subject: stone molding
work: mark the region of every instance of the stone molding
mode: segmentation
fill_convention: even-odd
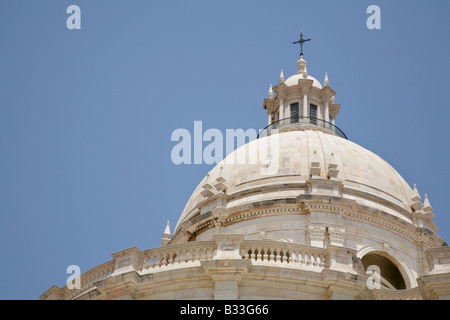
[[[439,237],[434,235],[431,231],[427,233],[425,229],[419,229],[415,226],[380,210],[357,204],[356,201],[330,196],[302,195],[296,198],[277,199],[268,201],[255,202],[249,205],[226,209],[229,215],[222,214],[220,225],[228,225],[251,219],[283,214],[308,214],[312,211],[319,211],[337,213],[347,218],[364,223],[369,223],[376,226],[395,233],[414,243],[423,245],[427,248],[437,247],[441,245]],[[198,224],[188,230],[192,233],[200,232],[206,228],[213,228],[218,226],[213,214],[206,213],[203,220],[198,218]]]

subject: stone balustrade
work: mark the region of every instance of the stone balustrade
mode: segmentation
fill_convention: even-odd
[[[155,248],[142,251],[135,247],[123,250],[112,254],[113,259],[98,266],[82,274],[80,278],[81,287],[72,289],[66,285],[62,288],[54,286],[42,295],[41,299],[47,300],[54,299],[85,299],[96,295],[104,288],[114,283],[161,272],[193,267],[203,268],[206,273],[216,277],[215,295],[219,295],[221,279],[218,279],[213,269],[217,267],[222,268],[233,265],[233,276],[236,270],[252,266],[265,266],[306,270],[320,274],[341,272],[348,281],[353,281],[358,278],[354,270],[353,260],[355,253],[352,249],[331,245],[325,248],[289,243],[265,240],[244,240],[243,235],[216,235],[212,241],[192,242]],[[373,294],[377,300],[418,300],[423,298],[419,287],[402,290],[374,289]],[[439,253],[448,248],[429,251],[440,259]],[[424,279],[428,286],[434,285],[430,279]],[[227,278],[227,283],[231,280]]]
[[[114,276],[131,271],[136,271],[140,274],[152,273],[172,268],[180,268],[188,266],[201,266],[200,261],[207,260],[236,259],[249,259],[257,265],[266,264],[277,265],[294,268],[299,267],[312,267],[323,268],[327,266],[328,251],[324,249],[289,243],[266,241],[244,240],[241,235],[233,236],[215,236],[214,241],[194,242],[160,247],[141,251],[137,248],[130,248],[117,252],[112,255],[114,259],[104,263],[80,275],[81,288],[71,289],[66,286],[60,288],[56,295],[68,299],[73,299],[95,287],[95,283],[110,276]]]
[[[63,292],[64,296],[68,299],[72,299],[88,291],[95,286],[95,282],[99,281],[106,278],[111,275],[114,270],[115,263],[114,259],[104,263],[91,269],[80,276],[81,286],[79,289],[75,288],[71,289],[64,285]]]
[[[215,242],[211,241],[209,242],[195,242],[177,245],[161,247],[147,250],[142,252],[141,259],[141,263],[139,269],[140,271],[151,270],[157,270],[165,267],[190,264],[204,260],[213,259],[216,253],[216,246]]]
[[[244,240],[243,235],[217,235],[210,241],[192,242],[181,244],[163,246],[142,251],[135,247],[129,248],[112,254],[113,260],[104,263],[86,272],[81,275],[81,288],[71,289],[66,286],[62,288],[55,286],[42,295],[40,299],[77,299],[90,292],[108,285],[108,283],[115,283],[116,279],[127,279],[170,270],[193,267],[204,267],[204,262],[221,261],[232,261],[249,260],[252,265],[259,266],[267,265],[272,267],[276,266],[284,268],[304,269],[319,272],[326,268],[347,272],[352,271],[352,261],[348,254],[350,249],[346,249],[333,246],[329,246],[325,249],[311,246],[265,240]]]
[[[323,249],[288,243],[281,243],[266,241],[245,241],[245,243],[241,250],[242,259],[250,259],[256,262],[267,262],[287,264],[292,267],[299,266],[305,266],[318,267],[322,268],[326,266],[327,252]]]

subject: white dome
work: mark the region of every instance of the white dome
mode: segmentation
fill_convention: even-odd
[[[326,180],[328,168],[331,162],[332,153],[338,171],[337,180],[342,182],[342,197],[356,201],[361,205],[378,208],[400,220],[411,223],[407,213],[411,212],[410,200],[413,196],[412,189],[396,170],[381,158],[372,152],[350,141],[337,136],[319,131],[306,130],[285,132],[279,134],[279,168],[276,174],[269,176],[263,174],[263,167],[262,163],[250,164],[226,164],[226,159],[210,171],[208,179],[206,176],[193,193],[186,205],[176,225],[174,235],[178,231],[181,225],[189,220],[199,213],[198,205],[205,200],[201,193],[205,182],[213,185],[218,177],[223,177],[226,181],[228,199],[227,208],[246,205],[259,201],[295,197],[304,192],[304,188],[280,188],[276,191],[270,191],[272,187],[287,185],[304,185],[310,178],[310,169],[312,160],[320,163],[320,178]],[[234,151],[227,157],[233,157],[248,151],[249,147],[258,142],[256,139]]]
[[[313,80],[313,86],[319,89],[322,89],[322,86],[319,81],[315,78],[309,75],[308,74],[306,78],[301,74],[295,74],[287,79],[285,82],[286,86],[297,86],[298,82],[300,79]]]

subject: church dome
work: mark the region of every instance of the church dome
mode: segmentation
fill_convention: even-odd
[[[316,180],[330,181],[329,172],[330,165],[334,167],[337,173],[332,183],[339,184],[339,188],[327,195],[336,195],[353,200],[362,205],[380,209],[398,220],[411,223],[408,213],[411,212],[410,200],[413,196],[413,190],[395,169],[385,161],[374,153],[350,141],[336,135],[314,130],[300,130],[280,133],[271,137],[278,136],[279,145],[278,150],[278,168],[270,175],[266,174],[264,164],[259,161],[253,164],[227,164],[230,158],[238,159],[245,156],[250,150],[267,137],[257,139],[237,149],[208,173],[193,193],[186,205],[177,223],[174,234],[175,236],[183,224],[189,224],[189,220],[198,217],[200,213],[199,207],[206,201],[202,193],[205,184],[214,185],[217,179],[226,181],[227,209],[251,205],[258,205],[264,201],[293,198],[299,195],[315,194],[308,190],[307,184],[311,177],[311,165],[316,163],[317,173]]]
[[[297,86],[299,80],[302,79],[308,80],[312,80],[313,82],[312,86],[318,88],[318,89],[322,89],[322,86],[320,82],[315,78],[309,75],[305,76],[301,74],[295,74],[287,79],[285,82],[286,86],[290,87],[293,86]]]

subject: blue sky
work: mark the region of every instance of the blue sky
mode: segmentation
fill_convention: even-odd
[[[268,120],[262,105],[270,84],[276,84],[282,68],[286,77],[295,73],[299,47],[293,45],[301,28],[305,36],[312,39],[304,48],[309,73],[322,81],[326,71],[341,108],[336,123],[351,140],[376,153],[392,165],[412,187],[415,182],[422,196],[428,193],[441,238],[450,242],[449,188],[450,172],[448,88],[450,84],[450,45],[449,0],[422,1],[170,1],[2,0],[0,4],[0,244],[1,248],[0,299],[35,299],[54,284],[64,286],[67,266],[77,264],[84,271],[111,259],[110,253],[134,246],[142,250],[159,246],[166,222],[170,219],[172,231],[191,193],[212,165],[173,165],[169,154],[176,143],[170,141],[171,133],[178,128],[193,130],[194,120],[203,120],[203,128],[234,129],[263,128]],[[66,9],[71,3],[81,7],[81,30],[68,30]],[[381,7],[381,30],[368,30],[366,9],[371,3]]]

